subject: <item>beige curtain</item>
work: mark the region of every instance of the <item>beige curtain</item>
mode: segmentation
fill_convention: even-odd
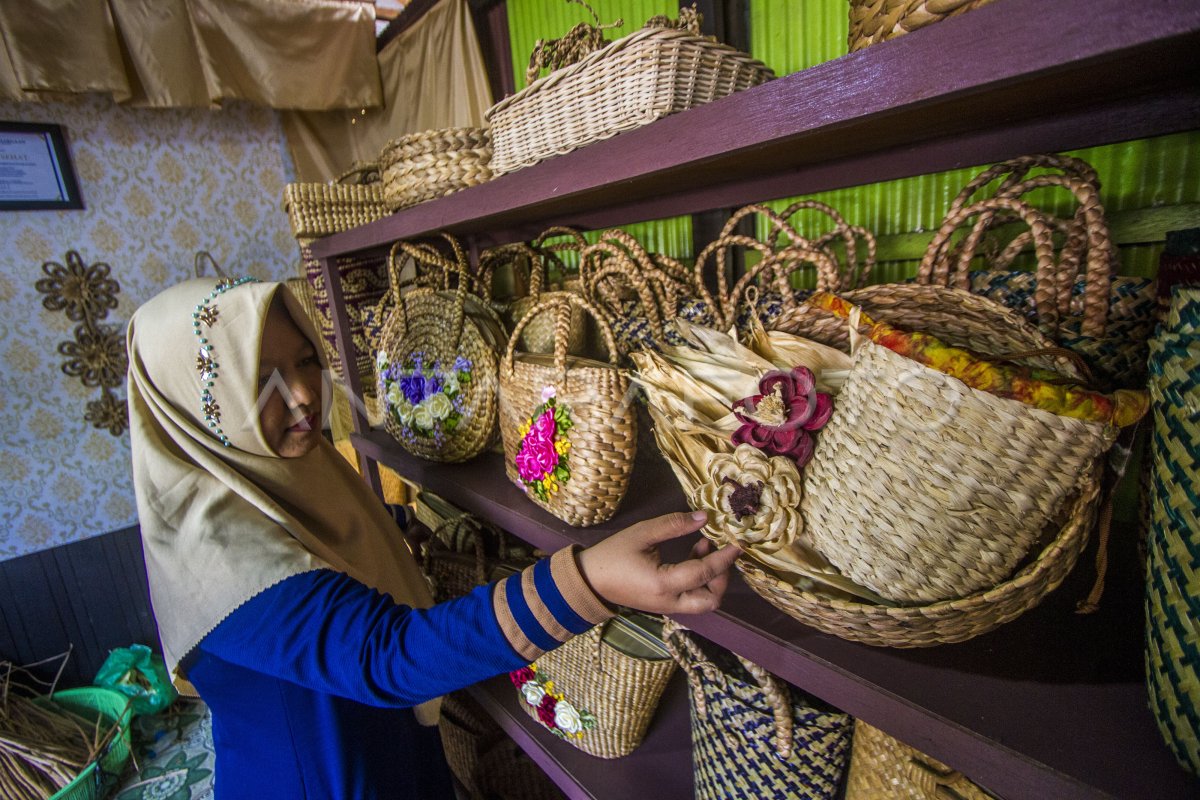
[[[361,108],[353,111],[311,113],[289,112],[280,114],[299,181],[326,181],[344,172],[354,161],[375,161],[387,141],[407,133],[448,127],[481,126],[492,99],[484,63],[466,0],[440,0],[413,25],[386,45],[377,57],[383,88],[383,105],[379,108]]]
[[[107,92],[118,102],[159,107],[212,106],[230,98],[277,108],[306,110],[374,107],[383,102],[376,58],[374,4],[328,0],[23,0],[0,3],[0,34],[5,50],[0,56],[0,97],[7,99],[39,99],[39,92]]]

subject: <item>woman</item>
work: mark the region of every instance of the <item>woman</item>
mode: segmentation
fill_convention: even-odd
[[[737,549],[710,552],[702,539],[687,562],[664,566],[658,559],[657,543],[700,529],[704,515],[673,514],[639,523],[588,549],[566,548],[521,573],[433,607],[426,583],[387,510],[322,435],[325,370],[316,334],[298,302],[283,284],[200,279],[173,286],[142,306],[129,322],[129,399],[134,480],[152,601],[168,668],[183,692],[197,691],[213,712],[216,798],[433,798],[454,796],[434,729],[417,725],[437,718],[434,700],[442,694],[517,668],[612,615],[611,606],[626,605],[657,613],[701,613],[718,607]]]

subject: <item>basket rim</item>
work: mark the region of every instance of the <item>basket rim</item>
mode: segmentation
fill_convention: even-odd
[[[748,67],[758,68],[765,72],[768,80],[775,77],[773,70],[763,62],[732,46],[708,37],[695,35],[685,30],[655,27],[651,28],[642,28],[612,42],[575,63],[557,70],[539,78],[520,91],[497,102],[486,111],[483,117],[489,122],[496,115],[540,92],[544,91],[587,70],[594,64],[620,50],[648,42],[677,40],[681,44],[689,44],[714,50],[729,58],[738,60]]]
[[[381,149],[379,161],[381,173],[385,166],[383,161],[394,153],[409,150],[405,155],[416,155],[443,149],[439,145],[460,140],[465,141],[465,146],[451,148],[456,150],[463,149],[477,150],[490,147],[491,138],[488,126],[461,126],[456,127],[425,130],[403,135],[389,140]]]
[[[1100,498],[1100,488],[1104,459],[1100,457],[1072,500],[1071,510],[1056,534],[1033,559],[1004,580],[990,587],[959,598],[945,599],[923,604],[887,606],[829,597],[801,589],[783,589],[769,572],[756,565],[745,565],[741,559],[735,562],[740,572],[758,581],[758,574],[774,581],[777,591],[791,594],[809,606],[819,606],[843,615],[848,619],[861,619],[869,623],[878,620],[904,625],[903,636],[922,630],[935,630],[944,626],[950,611],[958,618],[986,615],[999,596],[1018,596],[1040,588],[1035,597],[1020,613],[1030,610],[1054,588],[1038,582],[1065,557],[1069,557],[1074,541],[1080,541],[1075,560],[1083,552],[1090,538],[1092,524],[1083,524]],[[874,626],[868,638],[849,637],[830,631],[809,619],[801,619],[785,609],[780,609],[807,625],[840,637],[875,645],[898,646],[894,643],[882,644],[885,640],[899,636]],[[990,627],[976,632],[973,636],[988,632],[1004,622],[996,619]],[[936,644],[957,642],[964,639],[936,637]],[[746,582],[762,596],[751,579]]]

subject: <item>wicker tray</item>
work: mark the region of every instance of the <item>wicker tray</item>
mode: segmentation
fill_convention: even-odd
[[[661,117],[691,108],[761,83],[775,76],[766,65],[731,47],[685,31],[662,28],[643,28],[594,52],[578,62],[532,82],[528,87],[494,105],[485,115],[492,128],[493,150],[491,169],[494,175],[504,174],[649,123]]]
[[[447,195],[464,188],[485,182],[493,176],[489,164],[492,152],[489,130],[483,128],[462,127],[423,131],[390,141],[380,152],[380,163],[383,197],[389,209],[397,210]]]

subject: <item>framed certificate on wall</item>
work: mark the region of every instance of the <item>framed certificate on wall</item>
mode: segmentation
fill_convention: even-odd
[[[53,124],[0,122],[0,210],[80,209],[84,207],[61,127]]]

